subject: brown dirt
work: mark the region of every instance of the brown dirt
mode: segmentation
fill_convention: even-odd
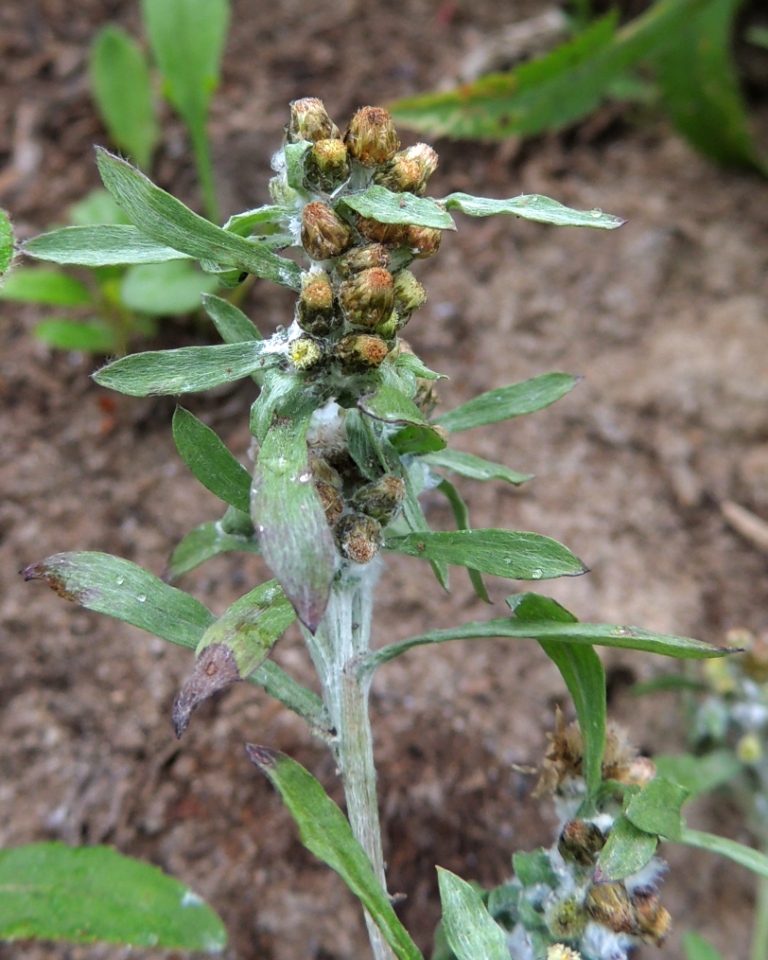
[[[498,146],[441,143],[435,195],[461,189],[499,197],[539,191],[581,208],[601,207],[630,219],[618,234],[562,230],[507,220],[466,222],[419,271],[431,297],[408,333],[429,366],[452,376],[440,392],[449,406],[492,387],[560,368],[587,376],[578,390],[546,412],[460,438],[462,447],[538,476],[521,490],[462,483],[476,525],[536,530],[565,541],[593,568],[589,575],[545,588],[585,619],[639,624],[719,642],[729,626],[768,630],[768,558],[726,526],[719,504],[731,498],[768,519],[768,184],[708,165],[652,116],[634,127],[609,110],[571,135]],[[193,887],[220,911],[231,933],[230,960],[344,960],[367,955],[359,910],[338,879],[304,851],[279,800],[247,761],[242,744],[249,739],[286,750],[314,771],[338,799],[339,787],[328,755],[295,717],[252,688],[238,688],[200,710],[181,744],[172,737],[169,706],[192,661],[188,653],[69,605],[17,577],[16,570],[53,552],[82,548],[115,552],[160,573],[169,549],[191,526],[217,515],[220,506],[188,473],[173,449],[169,426],[172,402],[112,397],[89,381],[93,359],[52,353],[29,336],[40,310],[3,306],[0,543],[3,642],[0,648],[0,844],[46,839],[109,844],[157,863]],[[381,672],[372,697],[391,889],[408,895],[400,914],[424,950],[438,915],[435,862],[490,885],[506,877],[511,851],[550,841],[552,811],[530,798],[531,779],[511,766],[537,763],[557,704],[567,700],[554,669],[534,644],[493,641],[412,653]],[[227,213],[265,202],[270,153],[278,146],[289,100],[320,95],[340,124],[359,106],[433,87],[454,74],[456,61],[476,39],[538,10],[537,3],[386,3],[351,0],[257,4],[239,0],[211,125],[221,197]],[[10,0],[0,10],[0,198],[25,237],[44,228],[97,181],[90,145],[105,138],[90,101],[85,70],[87,42],[108,18],[137,30],[137,4],[115,0]],[[746,956],[752,879],[720,861],[673,849],[665,895],[677,925],[661,956],[680,958],[679,932],[692,927],[713,939],[728,957]],[[487,615],[458,570],[448,599],[417,561],[391,559],[379,592],[377,643]],[[682,719],[671,696],[636,703],[627,685],[667,666],[652,657],[607,653],[612,713],[648,752],[680,747]],[[186,579],[184,586],[218,612],[267,574],[258,557],[217,558]],[[247,450],[249,390],[242,386],[187,404],[217,428],[237,455]],[[192,204],[197,200],[182,128],[167,116],[156,179]],[[19,945],[0,947],[1,959],[123,958],[121,948]],[[249,297],[248,311],[266,331],[287,318],[293,297],[259,282]],[[733,808],[710,801],[692,820],[746,838]],[[279,647],[275,659],[305,682],[313,682],[305,651],[293,635]],[[162,342],[179,346],[200,336],[187,326],[169,325]],[[426,505],[436,525],[450,522],[444,504],[430,497]],[[497,605],[516,587],[496,580],[490,587]],[[762,145],[768,147],[768,112],[756,114]]]

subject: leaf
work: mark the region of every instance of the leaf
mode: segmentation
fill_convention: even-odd
[[[588,569],[564,546],[549,538],[531,533],[490,529],[479,529],[453,532],[421,532],[389,539],[384,548],[412,556],[470,568],[489,574],[514,579],[546,579],[562,576],[582,575]]]
[[[205,118],[211,96],[219,83],[220,63],[228,29],[229,6],[226,0],[142,0],[143,16],[153,53],[163,76],[165,95],[190,126]]]
[[[134,158],[135,162],[144,169],[149,168],[153,150],[159,138],[159,129],[155,114],[148,63],[139,46],[126,32],[116,25],[108,24],[97,33],[91,49],[90,66],[91,87],[101,116],[114,142]]]
[[[34,336],[52,348],[73,351],[79,351],[98,354],[107,354],[115,352],[121,346],[117,333],[102,321],[81,321],[62,319],[51,319],[42,322],[34,328]]]
[[[284,416],[274,420],[263,441],[254,473],[251,500],[251,514],[264,558],[293,605],[301,622],[312,632],[316,630],[325,612],[334,575],[337,554],[333,538],[309,470],[306,433],[314,408],[313,402],[305,402],[302,410],[297,410],[291,420]]]
[[[512,858],[513,872],[524,889],[540,884],[545,884],[553,889],[557,888],[559,882],[546,851],[540,848],[531,852],[520,851],[513,853]]]
[[[249,552],[258,555],[261,551],[255,538],[223,532],[220,521],[203,523],[189,532],[175,548],[168,562],[165,577],[171,583],[184,574],[196,568],[206,561],[224,552],[237,551]]]
[[[138,229],[157,242],[181,251],[198,260],[211,261],[220,266],[233,267],[276,282],[297,291],[301,289],[301,269],[296,263],[276,255],[263,245],[228,232],[196,214],[182,203],[155,185],[139,171],[126,162],[102,149],[97,147],[97,163],[105,185]]]
[[[641,830],[621,815],[614,822],[605,845],[599,854],[595,874],[595,882],[618,881],[638,872],[652,859],[658,845],[658,836]]]
[[[411,193],[395,193],[379,185],[372,185],[362,192],[343,197],[339,204],[353,210],[364,217],[373,219],[380,223],[397,224],[407,224],[443,230],[457,230],[454,222],[448,213],[433,199],[415,196]]]
[[[0,207],[0,280],[11,265],[14,255],[14,237],[9,215]]]
[[[66,227],[39,235],[25,242],[21,247],[22,252],[37,259],[64,264],[72,264],[92,267],[146,263],[155,263],[189,258],[187,254],[155,241],[131,225],[99,225]]]
[[[464,530],[471,529],[468,507],[454,486],[444,478],[438,485],[437,489],[446,497],[452,509],[457,529]],[[491,601],[481,575],[477,570],[468,569],[470,580],[477,596],[483,601],[490,604]]]
[[[728,656],[729,648],[711,646],[695,639],[658,634],[638,628],[618,627],[602,624],[538,622],[521,622],[514,618],[498,618],[483,622],[471,622],[461,626],[429,632],[382,648],[368,655],[364,663],[364,669],[372,670],[415,647],[461,639],[481,639],[498,638],[548,640],[638,650],[684,659],[698,659]]]
[[[202,273],[188,259],[157,264],[134,265],[127,270],[120,286],[120,299],[125,306],[134,311],[154,316],[176,316],[198,310],[201,305],[201,295],[215,291],[219,285],[216,277]]]
[[[173,350],[145,352],[124,357],[104,367],[93,375],[93,379],[100,385],[131,396],[174,395],[205,390],[246,377],[265,365],[266,361],[262,356],[263,343],[253,342],[245,344],[183,347]]]
[[[684,827],[681,832],[680,842],[686,845],[721,855],[750,870],[761,877],[768,878],[768,856],[758,851],[726,838]]]
[[[675,782],[687,791],[689,800],[715,789],[733,780],[741,773],[743,766],[736,755],[729,749],[723,748],[698,756],[688,754],[655,756],[653,760],[659,775]]]
[[[395,122],[434,135],[474,138],[502,138],[514,134],[532,135],[547,130],[557,130],[588,115],[606,98],[614,82],[645,57],[667,46],[672,47],[693,16],[712,0],[658,0],[646,12],[616,31],[616,13],[609,13],[572,40],[549,53],[510,72],[490,74],[475,82],[444,93],[430,94],[399,101],[388,106]]]
[[[181,457],[201,484],[225,502],[247,515],[250,509],[251,475],[230,452],[215,432],[184,408],[177,406],[172,423],[174,441]]]
[[[399,390],[392,386],[382,385],[374,393],[363,396],[358,400],[357,406],[364,413],[373,418],[389,424],[413,424],[421,426],[425,425],[424,419],[417,405]]]
[[[472,479],[483,481],[498,479],[516,485],[532,479],[532,475],[518,473],[509,469],[502,465],[491,462],[469,453],[447,449],[425,455],[422,459],[431,467],[446,469]]]
[[[449,944],[458,960],[509,960],[510,952],[504,931],[491,917],[477,892],[470,884],[443,868],[437,867],[442,910],[442,925]]]
[[[743,0],[710,0],[680,31],[673,46],[666,47],[652,58],[665,105],[677,130],[701,153],[718,163],[753,169],[768,177],[768,166],[755,148],[733,58],[733,35],[736,15]]]
[[[26,302],[64,307],[76,307],[90,304],[92,300],[91,295],[87,287],[79,281],[63,273],[45,268],[35,267],[22,267],[16,269],[9,275],[0,291],[0,299],[21,302]]]
[[[627,222],[621,218],[603,213],[598,207],[588,211],[578,211],[567,207],[556,201],[541,195],[524,195],[504,200],[481,198],[462,193],[454,193],[444,198],[441,202],[447,209],[457,209],[469,216],[480,217],[502,214],[511,214],[523,219],[546,224],[604,229],[615,229]]]
[[[555,640],[538,640],[545,653],[557,666],[573,700],[584,744],[583,773],[587,788],[587,800],[594,803],[602,783],[602,763],[606,738],[606,712],[607,696],[605,674],[600,658],[590,645],[579,646]],[[535,594],[530,593],[517,596],[510,605],[517,620],[571,624],[579,622],[576,617],[554,600]]]
[[[450,434],[476,427],[489,425],[545,408],[571,391],[581,379],[570,374],[550,373],[520,383],[499,388],[485,393],[434,420]]]
[[[106,189],[101,187],[92,190],[82,199],[69,208],[68,217],[70,223],[77,226],[115,224],[129,225],[130,222],[116,202]]]
[[[339,875],[362,904],[376,924],[398,960],[422,960],[422,956],[397,917],[387,894],[375,874],[366,853],[354,836],[346,818],[339,808],[328,796],[319,782],[299,764],[283,753],[263,747],[248,744],[246,749],[251,760],[270,780],[280,793],[299,828],[302,844]]]
[[[231,216],[224,225],[222,229],[244,237],[248,237],[255,234],[263,236],[270,235],[284,227],[291,215],[290,209],[279,205],[265,205],[261,207]]]
[[[683,823],[680,811],[682,806],[689,798],[688,790],[678,784],[661,776],[657,776],[638,793],[631,797],[624,812],[627,819],[641,830],[672,840],[680,840]]]
[[[141,947],[152,947],[221,953],[226,945],[226,931],[219,917],[190,889],[152,865],[122,855],[113,849],[105,846],[72,848],[58,842],[34,844],[0,851],[0,939],[11,940],[34,938],[82,943],[105,942]]]
[[[211,293],[202,293],[202,305],[214,323],[219,334],[225,342],[229,344],[253,341],[259,341],[263,339],[257,328],[243,311],[228,301]]]
[[[423,471],[418,472],[415,464],[411,469],[404,472],[403,476],[406,486],[406,496],[403,502],[403,518],[414,536],[424,533],[431,533],[429,526],[418,499],[418,495],[423,490],[424,476]],[[429,558],[430,565],[441,587],[447,592],[449,588],[449,574],[447,564],[440,559]]]
[[[25,580],[44,580],[60,596],[93,611],[106,614],[176,644],[195,649],[203,633],[215,619],[205,606],[188,594],[168,585],[152,574],[131,562],[99,552],[58,553],[21,571]]]
[[[724,960],[721,953],[716,948],[694,931],[686,931],[682,937],[683,946],[685,953],[686,960]]]

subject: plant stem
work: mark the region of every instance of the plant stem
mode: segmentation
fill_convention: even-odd
[[[386,883],[377,798],[372,733],[368,711],[370,676],[359,676],[356,667],[359,660],[369,649],[373,594],[376,572],[367,568],[360,573],[343,572],[334,584],[325,618],[314,635],[303,632],[318,673],[325,702],[336,737],[333,750],[342,775],[349,821],[354,835],[368,855],[374,870],[386,891]],[[366,914],[366,922],[374,956],[378,960],[393,960],[393,955],[373,920]]]
[[[205,212],[207,219],[218,225],[219,221],[218,208],[209,142],[204,121],[192,123],[188,125]]]

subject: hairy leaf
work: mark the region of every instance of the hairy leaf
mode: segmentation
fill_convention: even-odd
[[[683,824],[680,809],[689,797],[688,791],[678,784],[658,775],[638,793],[631,797],[625,809],[626,818],[640,829],[671,840],[680,840]]]
[[[263,339],[257,328],[244,312],[227,300],[209,293],[203,293],[202,298],[203,306],[214,323],[219,334],[226,343],[230,344],[254,341],[259,341]]]
[[[658,837],[640,829],[621,815],[614,823],[605,845],[598,856],[595,879],[603,881],[619,881],[641,870],[652,858],[658,845]]]
[[[174,441],[181,457],[203,486],[224,501],[247,515],[250,508],[250,494],[251,478],[249,473],[230,452],[215,432],[183,407],[177,407],[172,424]]]
[[[603,229],[614,229],[623,225],[626,221],[618,217],[603,213],[598,207],[588,211],[578,211],[567,207],[556,201],[541,195],[524,195],[504,200],[480,198],[461,193],[453,193],[440,202],[448,209],[457,209],[469,216],[480,217],[502,214],[511,214],[520,218],[536,222],[561,226],[570,226]]]
[[[457,230],[450,215],[437,202],[430,198],[418,197],[411,193],[395,193],[379,185],[373,185],[360,193],[344,196],[340,203],[365,217],[370,218],[382,223],[397,224],[407,224],[444,230]]]
[[[21,248],[22,252],[37,259],[63,264],[69,264],[93,267],[147,263],[155,263],[188,258],[187,254],[152,239],[132,225],[112,224],[97,224],[85,226],[69,226],[45,233],[26,241]]]
[[[723,856],[745,867],[761,877],[768,878],[768,858],[765,854],[730,839],[683,827],[679,841],[685,845],[709,851]]]
[[[5,211],[0,208],[0,280],[8,269],[13,259],[14,251],[14,239],[13,232],[9,216]]]
[[[468,507],[456,488],[448,480],[442,479],[437,488],[447,499],[453,512],[456,525],[459,530],[471,530]],[[480,599],[489,604],[492,602],[489,596],[480,572],[469,567],[468,572],[473,588]]]
[[[514,485],[518,485],[528,480],[532,479],[532,475],[517,473],[502,465],[491,462],[469,453],[447,449],[442,451],[427,454],[423,459],[430,467],[445,469],[475,480],[486,481],[496,479],[505,481]]]
[[[260,554],[260,548],[255,538],[226,532],[222,529],[221,520],[202,524],[191,531],[180,541],[169,558],[165,576],[168,581],[173,582],[184,574],[196,568],[213,557],[225,552],[240,551]]]
[[[442,925],[449,944],[458,960],[509,960],[510,954],[505,933],[489,914],[478,893],[470,884],[443,868],[437,867],[442,911]]]

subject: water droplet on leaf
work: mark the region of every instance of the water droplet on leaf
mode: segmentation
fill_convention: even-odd
[[[542,579],[543,575],[543,570],[540,568],[536,568],[531,571],[531,579],[537,580]]]
[[[592,217],[596,219],[602,217],[603,213],[602,209],[595,207],[590,212]]]
[[[140,594],[139,593],[136,598],[139,603],[144,603],[147,599],[146,595]]]

